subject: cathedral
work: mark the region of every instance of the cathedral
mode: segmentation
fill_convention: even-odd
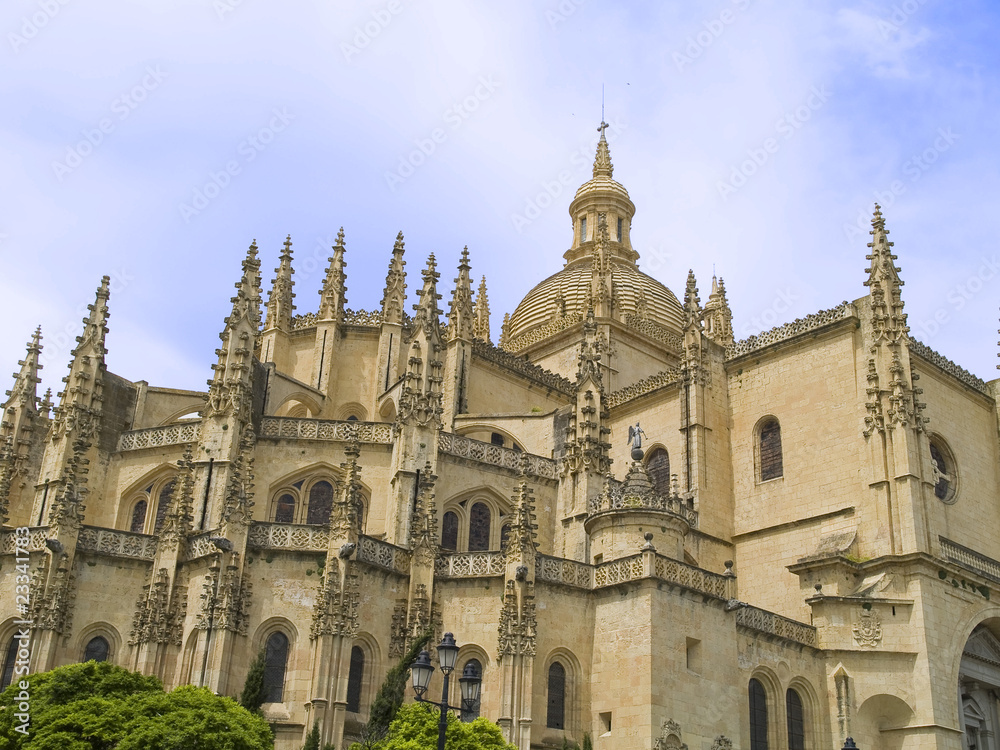
[[[26,661],[32,672],[95,658],[158,676],[169,689],[189,682],[235,697],[256,654],[266,652],[264,717],[273,725],[278,750],[297,750],[314,724],[339,749],[358,739],[377,687],[415,638],[430,630],[432,647],[449,631],[460,646],[456,671],[473,670],[483,680],[480,698],[461,713],[493,719],[518,750],[565,747],[590,735],[597,750],[826,750],[843,748],[1000,750],[1000,381],[984,382],[908,335],[900,266],[877,205],[867,249],[857,246],[858,298],[737,341],[723,281],[714,277],[704,304],[691,272],[680,296],[639,270],[629,235],[636,206],[617,180],[602,129],[591,176],[569,203],[572,230],[562,269],[536,285],[493,331],[485,278],[476,285],[468,250],[462,252],[453,283],[444,285],[433,254],[420,260],[409,303],[403,234],[395,238],[380,304],[347,308],[347,246],[341,229],[315,305],[296,313],[292,241],[285,241],[265,300],[256,240],[246,253],[206,391],[188,391],[151,381],[131,382],[106,370],[110,279],[98,288],[56,401],[37,392],[41,331],[33,333],[0,415],[0,660],[5,687]],[[428,695],[443,690],[438,669]]]

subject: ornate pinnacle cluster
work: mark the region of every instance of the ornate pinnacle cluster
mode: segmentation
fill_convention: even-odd
[[[397,236],[392,253],[386,280],[384,295],[382,301],[382,318],[385,323],[401,324],[403,320],[403,309],[405,300],[406,278],[405,268],[406,262],[403,258],[404,252],[404,245],[403,234],[400,230]]]
[[[589,379],[598,389],[603,390],[603,382],[600,364],[602,357],[593,307],[588,309],[583,326],[584,337],[578,357],[577,385],[582,387]]]
[[[427,462],[421,474],[410,526],[410,546],[414,549],[436,550],[438,545],[437,512],[434,489],[437,476],[433,474],[431,464]]]
[[[18,362],[20,366],[19,372],[14,374],[15,381],[11,390],[5,392],[9,398],[5,406],[5,413],[0,416],[0,436],[10,434],[14,424],[7,420],[18,407],[32,415],[36,414],[38,401],[36,386],[41,382],[38,376],[38,371],[43,367],[38,361],[41,350],[41,328],[39,325],[27,346],[27,353],[25,359]]]
[[[330,264],[320,294],[321,299],[318,316],[319,320],[334,320],[338,322],[342,321],[346,304],[346,263],[344,259],[345,249],[345,236],[343,226],[338,231],[336,242],[333,248],[334,254],[328,259]]]
[[[865,258],[872,263],[866,270],[870,277],[863,283],[869,287],[873,318],[872,322],[875,341],[879,344],[884,342],[893,343],[908,339],[908,332],[901,294],[901,288],[904,282],[899,277],[900,268],[895,265],[896,255],[890,251],[894,243],[888,241],[884,218],[881,213],[880,206],[876,203],[872,223],[872,241],[867,246],[873,250]]]
[[[695,276],[693,270],[689,270],[684,297],[683,304],[687,319],[686,321],[687,325],[691,325],[694,320],[700,322],[702,311],[700,304],[700,299]]]
[[[343,479],[340,484],[331,514],[330,526],[331,530],[331,538],[341,539],[354,533],[360,533],[361,520],[360,513],[362,505],[361,492],[360,465],[358,460],[360,456],[360,447],[356,434],[345,449],[347,461],[340,464],[343,474]]]
[[[182,458],[178,463],[180,470],[180,478],[177,488],[172,494],[159,536],[159,544],[166,549],[172,549],[178,547],[192,531],[194,518],[194,466],[191,443],[185,446]]]
[[[84,456],[91,443],[81,437],[73,441],[71,454],[64,464],[62,473],[59,480],[60,488],[51,506],[48,517],[48,524],[58,535],[59,531],[70,533],[79,531],[83,523],[85,507],[83,499],[88,492],[86,487],[89,461]]]
[[[254,491],[254,451],[256,436],[249,424],[244,430],[240,440],[239,453],[233,462],[225,494],[221,520],[223,525],[233,523],[249,526],[252,521],[252,515]]]
[[[506,561],[524,561],[529,555],[533,556],[537,546],[537,528],[535,508],[535,498],[528,482],[527,469],[527,456],[523,455],[521,461],[521,473],[518,486],[512,498],[514,509],[514,518],[512,522],[505,552]]]
[[[97,434],[102,406],[103,375],[105,370],[105,343],[107,331],[109,289],[110,277],[104,276],[97,292],[95,303],[88,306],[89,314],[83,321],[83,334],[77,338],[77,346],[73,350],[69,374],[63,380],[67,387],[59,393],[60,403],[55,410],[55,421],[52,435],[54,439],[71,432],[89,440]]]
[[[711,339],[724,346],[733,344],[732,315],[725,292],[724,281],[713,276],[712,285],[712,292],[705,306],[703,315],[706,325],[706,335]]]
[[[443,362],[440,357],[442,348],[439,316],[441,312],[436,303],[440,298],[436,291],[436,282],[439,276],[435,269],[435,263],[433,253],[428,260],[427,268],[423,271],[424,285],[419,293],[420,301],[414,306],[415,314],[409,338],[409,353],[396,422],[397,430],[405,423],[415,423],[422,426],[439,423],[442,411],[443,387]]]
[[[233,306],[231,314],[225,319],[225,327],[220,336],[222,347],[216,350],[219,362],[212,366],[215,375],[207,382],[210,386],[205,416],[211,416],[235,414],[243,421],[249,421],[252,400],[251,387],[252,357],[255,350],[260,322],[260,262],[257,256],[258,248],[254,239],[242,264],[243,274],[241,279],[236,285],[237,295],[231,299]]]
[[[450,305],[448,335],[450,340],[462,339],[467,341],[472,339],[474,330],[474,312],[471,283],[468,246],[463,249],[458,269],[459,273],[458,277],[454,280],[456,285]]]
[[[280,255],[279,265],[275,270],[276,276],[273,281],[266,308],[266,314],[264,326],[264,330],[277,329],[289,332],[295,306],[293,302],[295,295],[293,290],[292,245],[290,235],[288,235]]]
[[[486,279],[484,275],[479,286],[476,298],[474,312],[474,323],[473,336],[478,339],[491,343],[490,330],[490,311],[486,283]]]
[[[595,243],[592,252],[592,265],[590,299],[590,303],[594,308],[596,316],[603,318],[609,317],[613,314],[616,303],[616,292],[611,274],[611,254],[609,232],[605,213],[601,212],[598,216],[598,224]]]
[[[40,351],[41,330],[39,326],[28,345],[26,358],[19,362],[20,371],[14,375],[15,381],[12,389],[6,392],[8,399],[0,411],[0,519],[4,516],[4,508],[9,501],[9,491],[15,477],[23,472],[39,415],[39,406],[36,387],[40,380],[37,375],[42,366],[38,362]],[[44,416],[48,416],[47,409]]]
[[[613,167],[608,146],[604,132],[608,125],[602,121],[601,125],[598,129],[601,133],[597,148],[593,169],[593,178],[604,177],[611,178],[613,175]]]
[[[418,292],[419,300],[413,307],[415,314],[413,321],[415,329],[422,328],[429,333],[432,327],[437,327],[442,311],[436,304],[441,297],[436,290],[436,283],[441,276],[436,270],[436,262],[433,253],[429,255],[426,268],[422,271],[423,283],[422,289]]]
[[[13,439],[9,436],[0,440],[0,526],[6,524],[9,519],[9,504],[10,490],[15,470]]]

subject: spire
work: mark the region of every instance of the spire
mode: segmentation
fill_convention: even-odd
[[[231,314],[225,319],[225,327],[220,336],[222,347],[216,350],[219,362],[212,366],[215,375],[208,382],[209,386],[208,403],[205,416],[235,414],[245,421],[249,420],[252,397],[250,387],[253,354],[260,325],[260,262],[257,256],[258,248],[254,239],[242,264],[243,273],[240,281],[236,283],[237,295],[231,299],[233,306]]]
[[[537,547],[537,530],[535,498],[529,484],[526,470],[527,456],[522,453],[520,479],[512,499],[514,510],[514,517],[510,529],[504,556],[508,562],[515,561],[524,562],[528,557],[532,557]]]
[[[712,292],[704,309],[704,318],[706,322],[706,335],[710,338],[723,346],[727,346],[733,343],[732,314],[727,301],[723,279],[717,279],[713,274],[712,287]]]
[[[413,320],[415,330],[422,327],[427,330],[439,323],[442,312],[437,306],[437,301],[441,299],[441,295],[437,294],[436,283],[440,276],[436,269],[435,257],[433,253],[428,256],[427,267],[422,271],[423,281],[423,288],[418,293],[420,301],[412,307],[416,314]]]
[[[598,129],[600,133],[600,138],[597,146],[597,150],[593,167],[593,178],[604,177],[611,178],[613,175],[613,167],[607,142],[604,131],[609,127],[607,123],[602,120],[601,124]]]
[[[401,230],[397,235],[389,265],[384,293],[382,301],[382,318],[385,323],[401,324],[403,320],[403,313],[406,286],[405,282],[406,274],[404,270],[406,263],[403,259],[404,251],[404,243],[403,234]]]
[[[346,279],[344,255],[345,251],[345,238],[343,226],[338,232],[333,256],[328,259],[330,263],[320,295],[321,299],[318,318],[322,320],[334,320],[338,322],[343,320],[345,306],[347,301],[346,296]]]
[[[693,270],[689,270],[683,303],[688,325],[694,320],[700,320],[701,313],[700,300],[695,276]]]
[[[290,331],[293,312],[295,308],[293,301],[295,295],[293,291],[292,244],[289,234],[284,244],[278,268],[275,269],[276,276],[273,281],[266,308],[264,331],[275,328],[286,331]]]
[[[433,474],[431,465],[428,461],[421,473],[417,495],[415,500],[410,529],[410,545],[415,551],[419,548],[436,551],[438,542],[437,519],[437,513],[434,489],[437,476]]]
[[[37,373],[42,367],[38,361],[41,350],[41,329],[39,325],[27,346],[27,353],[24,360],[19,361],[20,371],[14,374],[15,381],[11,390],[5,391],[8,398],[0,415],[0,438],[12,436],[17,443],[29,440],[32,423],[38,412],[37,385],[40,381]],[[29,434],[18,434],[24,430]]]
[[[491,343],[490,330],[490,315],[489,302],[487,294],[486,279],[484,275],[478,288],[474,310],[474,325],[473,336],[478,339]]]
[[[505,312],[501,327],[501,333],[498,344],[500,348],[505,348],[509,337],[508,332],[509,330],[510,314]]]
[[[866,270],[870,277],[864,282],[869,288],[869,292],[872,311],[872,325],[876,343],[888,342],[894,343],[907,338],[908,329],[901,296],[901,288],[904,282],[899,277],[900,268],[895,265],[896,255],[891,252],[894,243],[887,240],[888,231],[885,227],[885,222],[877,203],[872,221],[872,241],[867,246],[873,250],[865,258],[872,263]]]
[[[48,419],[51,411],[53,407],[52,394],[51,388],[47,388],[39,404],[39,414],[44,418]]]
[[[83,334],[77,338],[77,346],[72,351],[73,360],[70,366],[70,372],[63,380],[67,387],[59,393],[60,403],[55,410],[54,437],[73,430],[89,439],[97,434],[99,418],[102,410],[103,375],[105,370],[106,341],[110,277],[104,276],[97,291],[95,303],[88,306],[89,314],[83,321]]]
[[[473,336],[474,322],[474,315],[468,249],[466,245],[463,249],[458,269],[459,275],[454,280],[456,284],[450,306],[448,335],[450,340],[460,339],[471,340]]]

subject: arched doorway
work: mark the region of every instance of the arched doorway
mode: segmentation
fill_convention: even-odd
[[[988,626],[981,624],[973,630],[963,649],[960,668],[958,689],[959,695],[959,710],[963,733],[963,749],[968,750],[1000,750],[1000,640]]]

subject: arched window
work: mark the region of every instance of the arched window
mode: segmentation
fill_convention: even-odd
[[[163,486],[159,493],[154,526],[154,533],[158,533],[161,529],[166,515],[170,505],[176,483],[175,479],[171,479],[168,483]]]
[[[486,504],[481,502],[473,505],[470,513],[469,542],[468,547],[469,551],[489,550],[490,546],[490,536],[491,516],[489,508]]]
[[[459,529],[459,521],[458,516],[454,511],[449,511],[444,514],[442,526],[442,538],[441,545],[443,549],[453,551],[457,550]]]
[[[750,715],[750,750],[768,750],[768,721],[765,691],[761,683],[756,679],[751,679],[748,686]]]
[[[671,488],[670,463],[668,453],[663,447],[657,447],[648,454],[646,461],[646,469],[652,481],[655,491],[661,495],[669,495]]]
[[[547,713],[546,726],[550,728],[565,729],[565,703],[566,681],[566,670],[559,661],[552,663],[548,671],[547,702]]]
[[[277,500],[274,519],[275,523],[294,523],[295,499],[291,494],[282,494]]]
[[[0,679],[0,691],[4,690],[12,683],[13,679],[19,644],[18,640],[14,637],[11,637],[6,652],[3,666],[2,679]]]
[[[278,631],[271,634],[266,641],[265,656],[264,685],[263,690],[265,698],[264,703],[280,703],[283,699],[283,690],[287,661],[289,641],[284,633]]]
[[[329,522],[333,501],[333,485],[325,480],[317,482],[310,490],[307,517],[307,524],[325,524]]]
[[[463,700],[461,710],[461,720],[464,722],[469,722],[474,720],[480,716],[481,704],[481,692],[480,698],[470,705],[466,705]],[[482,680],[483,670],[480,661],[476,659],[469,659],[463,667],[461,673],[462,675],[467,667],[471,666],[477,676]]]
[[[97,636],[88,641],[86,645],[83,657],[83,662],[90,661],[103,662],[107,661],[110,653],[110,646],[108,640],[101,636]]]
[[[759,452],[760,481],[766,481],[783,476],[783,464],[780,425],[776,419],[770,418],[761,425],[758,438]]]
[[[142,533],[144,530],[148,501],[144,498],[136,502],[133,508],[130,527],[130,531],[136,533]]]
[[[786,693],[786,709],[789,750],[805,750],[805,736],[803,704],[799,695],[794,689],[789,688]]]
[[[491,444],[496,446],[503,447],[505,443],[504,437],[500,433],[492,432],[491,435]]]
[[[363,649],[358,646],[353,646],[351,652],[350,666],[348,679],[346,711],[351,712],[360,712],[361,697],[365,662],[365,657]]]

